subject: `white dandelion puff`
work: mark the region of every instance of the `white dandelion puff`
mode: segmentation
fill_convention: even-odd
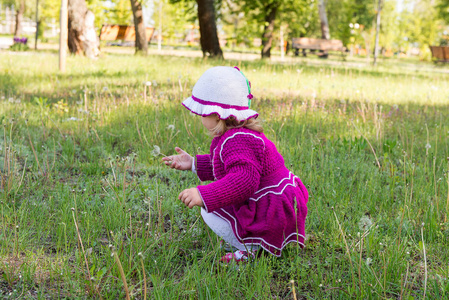
[[[366,259],[366,265],[369,266],[372,264],[372,258],[367,257],[369,258]]]
[[[155,157],[160,155],[161,154],[160,147],[157,145],[152,146],[155,148],[151,151],[151,153],[154,157],[155,155]]]
[[[359,224],[359,228],[361,231],[365,231],[367,230],[371,227],[373,223],[370,217],[366,215],[363,215],[359,221],[358,226]]]

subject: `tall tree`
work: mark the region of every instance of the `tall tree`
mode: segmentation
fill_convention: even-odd
[[[374,58],[373,65],[376,65],[377,61],[378,54],[379,50],[379,43],[380,25],[381,20],[380,15],[381,17],[382,0],[378,0],[378,6],[376,18],[376,35],[375,39]]]
[[[200,31],[200,42],[203,54],[203,57],[209,56],[213,58],[223,58],[223,53],[220,47],[219,42],[215,17],[215,11],[214,0],[196,0],[198,7],[198,16]]]
[[[320,19],[321,27],[321,34],[322,32],[321,38],[324,39],[329,40],[330,38],[329,24],[328,21],[326,10],[326,5],[325,0],[319,0],[319,4],[318,6]]]
[[[308,31],[315,32],[315,27],[316,13],[311,11],[310,7],[315,7],[314,0],[267,0],[263,1],[245,0],[231,0],[236,4],[241,6],[245,16],[245,24],[249,24],[244,30],[248,28],[254,28],[260,34],[262,43],[261,54],[261,58],[270,58],[273,45],[274,38],[277,34],[277,30],[282,23],[276,20],[282,20],[283,24],[289,24],[286,28],[286,34],[292,37],[304,36]],[[262,32],[258,29],[262,27]]]
[[[271,2],[269,1],[264,7],[264,11],[266,12],[265,17],[264,31],[262,37],[262,43],[261,58],[271,58],[271,51],[273,39],[273,34],[275,26],[275,20],[279,5],[279,1],[275,1]]]
[[[199,23],[200,37],[200,43],[203,54],[203,57],[207,57],[223,59],[223,53],[220,47],[217,31],[216,20],[216,9],[214,0],[195,0],[197,5],[197,15]],[[170,3],[175,4],[181,4],[186,5],[187,2],[194,1],[192,0],[169,0]]]
[[[16,2],[16,22],[15,27],[14,36],[21,36],[22,34],[22,27],[23,17],[25,12],[26,6],[26,2],[25,0],[21,0]]]
[[[95,16],[87,7],[85,0],[68,0],[68,45],[69,49],[72,54],[80,55],[84,54],[89,57],[95,57],[99,55],[99,41],[94,26]]]
[[[146,30],[143,17],[142,3],[138,0],[130,0],[132,9],[135,29],[135,54],[147,55],[148,51],[148,44],[146,34]]]

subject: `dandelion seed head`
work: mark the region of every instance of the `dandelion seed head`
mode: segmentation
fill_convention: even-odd
[[[151,151],[151,153],[154,157],[155,155],[155,157],[160,155],[161,154],[160,147],[157,145],[152,146],[155,148]]]
[[[369,256],[366,260],[366,265],[368,266],[372,264],[372,258],[369,258]]]
[[[167,126],[167,130],[168,129],[173,131],[175,128],[176,127],[172,124],[171,124]]]
[[[359,221],[358,226],[359,224],[359,228],[361,231],[365,231],[367,230],[371,227],[373,223],[370,217],[366,215],[363,215]]]
[[[428,142],[425,146],[426,149],[430,149],[431,147],[431,146]]]

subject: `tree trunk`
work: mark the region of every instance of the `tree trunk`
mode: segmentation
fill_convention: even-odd
[[[25,11],[26,6],[25,4],[25,0],[21,0],[18,6],[18,8],[16,12],[16,19],[14,35],[16,37],[18,37],[22,35],[22,27],[23,15]]]
[[[87,56],[93,58],[98,56],[100,52],[99,49],[99,42],[95,30],[94,23],[95,17],[93,13],[87,9],[87,6],[85,0],[68,0],[68,45],[69,49],[72,54],[81,55],[85,54]]]
[[[376,21],[376,34],[375,41],[374,56],[373,65],[375,66],[377,62],[377,60],[379,49],[379,36],[381,19],[380,16],[381,10],[382,0],[379,0],[378,3],[378,7]]]
[[[262,45],[261,58],[270,58],[271,56],[271,51],[273,36],[274,26],[278,5],[275,1],[274,3],[270,3],[265,9],[266,14],[265,19],[264,31],[262,37]]]
[[[143,17],[142,3],[138,0],[130,0],[132,9],[135,28],[135,53],[138,54],[147,55],[148,51],[148,44],[146,36],[146,30]]]
[[[318,6],[320,19],[321,25],[322,39],[329,40],[330,38],[330,34],[328,20],[326,12],[325,1],[326,0],[319,0],[319,2]],[[322,51],[322,53],[321,57],[323,58],[327,58],[329,56],[328,55],[327,51]]]
[[[198,16],[200,31],[200,42],[203,54],[203,57],[209,56],[213,58],[223,58],[223,53],[220,47],[218,37],[216,24],[215,19],[215,13],[214,0],[196,0],[198,7]]]
[[[319,4],[318,9],[319,7],[319,13],[321,25],[322,39],[330,40],[330,34],[328,21],[326,11],[325,4],[324,0],[319,0]]]

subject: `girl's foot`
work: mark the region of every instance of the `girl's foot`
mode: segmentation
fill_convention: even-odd
[[[244,262],[255,259],[256,257],[257,250],[253,251],[246,251],[236,250],[238,251],[228,253],[221,258],[220,262],[226,263],[230,263],[234,260],[237,264],[243,262]]]

